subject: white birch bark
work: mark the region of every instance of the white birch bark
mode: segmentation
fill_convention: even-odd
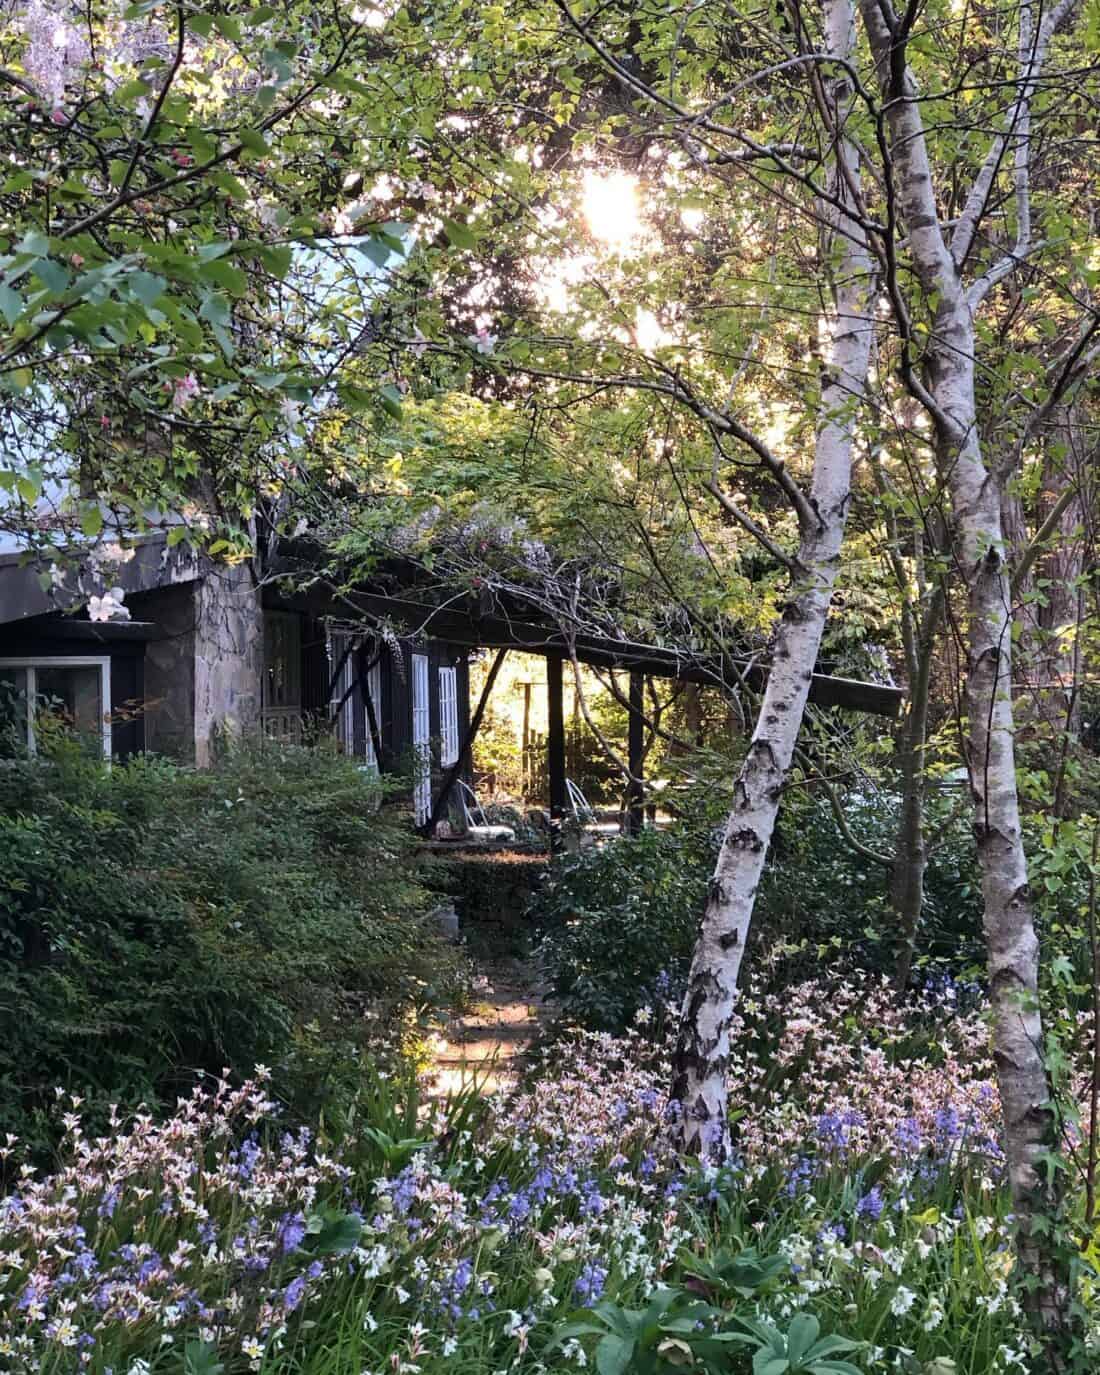
[[[993,1044],[1004,1117],[1005,1149],[1015,1209],[1022,1222],[1020,1259],[1040,1279],[1035,1301],[1049,1327],[1055,1325],[1063,1301],[1032,1223],[1045,1206],[1037,1164],[1039,1153],[1052,1142],[1053,1124],[1038,1001],[1038,950],[1020,822],[1015,764],[1011,664],[1011,599],[1002,520],[1000,483],[983,461],[976,408],[974,311],[994,280],[1010,269],[992,268],[967,291],[960,275],[966,251],[953,255],[940,226],[916,86],[895,43],[880,0],[859,0],[885,102],[900,218],[908,231],[910,255],[924,290],[939,297],[925,358],[927,401],[936,425],[939,464],[947,482],[955,521],[959,565],[966,576],[968,607],[967,741],[975,833],[983,883],[984,921],[993,1016]],[[1027,125],[1021,108],[1038,81],[1035,51],[1045,54],[1049,33],[1045,25],[1032,41],[1030,9],[1022,6],[1020,96],[1013,111],[1015,131]],[[964,251],[974,231],[984,194],[971,200],[961,222]],[[1026,161],[1017,146],[1013,169],[1017,190],[1026,189]],[[1011,260],[1027,252],[1029,242],[1018,238]]]
[[[793,586],[774,640],[772,665],[751,743],[734,789],[734,796],[691,966],[675,1057],[672,1096],[681,1106],[680,1137],[684,1152],[720,1162],[728,1155],[727,1070],[737,982],[757,890],[801,723],[838,567],[850,497],[851,458],[858,410],[865,391],[873,326],[873,264],[866,240],[854,217],[823,201],[817,208],[825,226],[823,256],[832,265],[834,305],[829,366],[823,387],[810,498],[813,518],[803,523]],[[859,186],[859,157],[842,132],[852,95],[845,74],[826,67],[823,75],[837,132],[827,192],[850,208]],[[825,0],[826,52],[847,60],[854,46],[853,0]]]

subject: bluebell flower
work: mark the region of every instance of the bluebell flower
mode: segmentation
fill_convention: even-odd
[[[855,1210],[857,1218],[873,1222],[880,1218],[884,1208],[884,1200],[880,1188],[876,1185],[857,1202]]]
[[[597,1302],[603,1292],[608,1273],[607,1269],[594,1262],[590,1262],[584,1266],[574,1286],[574,1290],[582,1306],[591,1306]]]
[[[279,1235],[279,1241],[283,1253],[288,1254],[298,1249],[305,1238],[307,1230],[304,1216],[299,1212],[295,1214],[287,1214],[283,1217]]]

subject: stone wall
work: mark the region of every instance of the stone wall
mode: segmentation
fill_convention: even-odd
[[[212,566],[196,588],[194,654],[194,758],[198,767],[209,767],[225,739],[258,733],[261,724],[264,641],[261,596],[248,563]]]

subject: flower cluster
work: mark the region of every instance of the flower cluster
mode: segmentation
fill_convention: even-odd
[[[696,1257],[749,1247],[783,1261],[769,1285],[744,1302],[746,1313],[781,1324],[805,1309],[866,1344],[857,1358],[869,1370],[949,1362],[965,1352],[968,1370],[1035,1370],[1012,1286],[1011,1218],[999,1174],[996,1111],[979,1011],[963,1012],[939,989],[900,1010],[876,983],[837,988],[820,980],[790,991],[785,1001],[744,998],[734,1056],[739,1158],[721,1169],[684,1166],[670,1141],[668,1047],[647,1038],[648,1019],[626,1036],[577,1033],[559,1042],[513,1094],[481,1102],[479,1112],[447,1127],[447,1104],[425,1098],[418,1145],[369,1130],[334,1145],[281,1125],[262,1078],[234,1089],[226,1078],[182,1101],[169,1121],[114,1118],[104,1138],[85,1136],[77,1101],[65,1102],[66,1162],[48,1177],[25,1167],[0,1207],[0,1361],[17,1375],[47,1369],[138,1375],[192,1342],[206,1343],[228,1372],[311,1369],[312,1353],[339,1348],[349,1371],[443,1372],[458,1357],[471,1369],[541,1371],[582,1366],[591,1356],[579,1340],[555,1341],[568,1312],[600,1302],[644,1303],[659,1285],[684,1282]]]

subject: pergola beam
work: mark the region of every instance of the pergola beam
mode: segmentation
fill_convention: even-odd
[[[345,619],[354,614],[399,623],[410,632],[473,648],[509,648],[546,657],[570,655],[593,667],[638,671],[644,674],[723,688],[742,684],[757,692],[766,682],[768,665],[757,661],[739,663],[735,657],[689,656],[667,647],[581,634],[566,638],[555,625],[494,614],[481,615],[449,605],[441,608],[410,597],[384,595],[354,588],[338,594],[316,588],[284,598],[286,605]],[[814,673],[811,680],[809,700],[820,707],[837,707],[891,717],[897,716],[903,695],[900,688]]]

